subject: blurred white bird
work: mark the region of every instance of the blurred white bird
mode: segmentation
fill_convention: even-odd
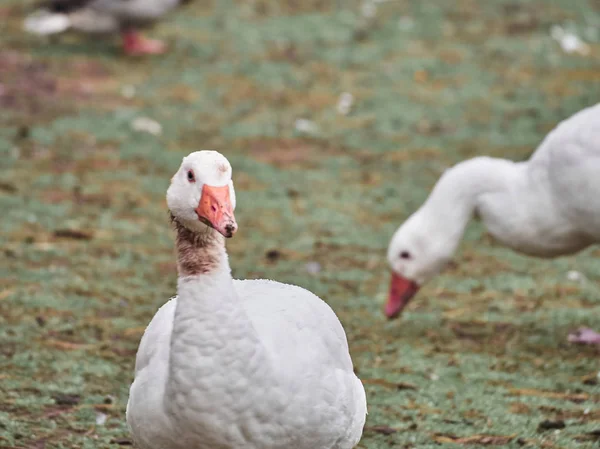
[[[145,38],[139,34],[139,29],[152,25],[173,9],[190,0],[48,0],[40,5],[39,9],[27,17],[24,22],[24,29],[31,33],[41,35],[49,35],[63,32],[70,29],[88,33],[103,33],[108,34],[118,32],[122,34],[124,51],[129,55],[158,54],[165,52],[166,48],[164,42]]]
[[[600,243],[600,104],[586,108],[560,123],[546,137],[529,160],[522,162],[486,157],[478,157],[459,163],[444,173],[425,202],[394,234],[388,249],[388,260],[393,273],[385,313],[390,318],[397,317],[422,285],[442,270],[455,253],[468,223],[475,214],[479,216],[492,236],[501,243],[521,253],[539,257],[555,257],[575,253],[591,245]],[[600,343],[600,336],[589,329],[582,329],[569,337],[571,341],[586,343]]]

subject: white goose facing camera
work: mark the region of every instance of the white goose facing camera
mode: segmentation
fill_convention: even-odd
[[[345,333],[336,315],[328,305],[312,293],[299,287],[266,280],[232,280],[223,238],[233,236],[237,229],[234,213],[235,197],[229,161],[220,154],[212,151],[199,151],[185,157],[168,190],[167,201],[177,235],[176,245],[179,277],[176,296],[161,307],[147,328],[139,346],[127,410],[127,420],[136,444],[143,449],[350,449],[360,441],[366,416],[366,397],[362,383],[354,374]]]

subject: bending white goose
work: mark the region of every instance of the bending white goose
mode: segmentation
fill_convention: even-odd
[[[492,236],[503,244],[519,252],[538,257],[553,257],[574,253],[600,241],[600,123],[600,103],[581,111],[559,124],[543,141],[528,161],[517,162],[480,156],[458,164],[444,173],[425,202],[394,234],[388,249],[388,260],[392,270],[389,298],[385,308],[386,315],[391,318],[398,316],[420,286],[442,270],[457,249],[468,223],[475,213],[480,217]],[[571,336],[570,341],[600,342],[600,336],[588,330]]]
[[[56,34],[71,29],[89,33],[109,33],[118,32],[122,34],[124,51],[129,55],[156,54],[162,53],[167,49],[163,42],[142,37],[137,30],[141,28],[150,26],[176,7],[183,3],[187,3],[190,0],[47,0],[42,3],[41,8],[26,18],[24,24],[24,29],[29,32],[42,35]]]
[[[144,449],[351,449],[360,439],[366,416],[366,397],[362,383],[354,374],[345,333],[337,317],[328,305],[312,293],[299,287],[265,280],[232,280],[223,236],[231,237],[238,228],[234,218],[235,198],[230,165],[226,158],[214,151],[198,151],[187,156],[172,179],[167,194],[167,201],[177,233],[178,295],[160,308],[145,331],[137,353],[135,375],[127,407],[127,421],[137,446]]]

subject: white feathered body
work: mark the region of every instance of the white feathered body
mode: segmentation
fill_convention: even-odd
[[[482,188],[476,202],[476,209],[490,232],[497,240],[518,251],[535,256],[550,257],[576,252],[600,240],[600,150],[600,104],[580,111],[561,123],[549,133],[528,161],[520,163],[491,159],[494,166],[481,171],[490,179],[490,186],[494,186],[495,180],[501,178],[501,189]]]
[[[141,341],[136,360],[135,380],[131,387],[127,411],[127,421],[138,447],[146,449],[350,449],[359,442],[366,416],[366,398],[363,386],[354,373],[345,333],[337,317],[328,305],[312,293],[299,287],[263,280],[236,281],[232,282],[241,307],[239,318],[222,317],[230,324],[238,318],[241,324],[232,331],[220,329],[214,317],[204,324],[190,320],[188,333],[184,344],[172,342],[173,323],[176,318],[177,298],[172,299],[160,308],[147,328]],[[178,377],[175,385],[166,390],[169,376]],[[178,363],[178,372],[169,371],[169,363]],[[219,309],[201,312],[206,314],[221,313]]]

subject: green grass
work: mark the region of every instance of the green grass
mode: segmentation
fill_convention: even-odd
[[[173,15],[149,34],[168,39],[172,50],[167,56],[134,60],[121,57],[115,41],[66,36],[50,42],[20,33],[20,21],[28,6],[17,0],[0,1],[0,207],[2,211],[0,246],[0,448],[111,448],[128,436],[124,414],[137,345],[144,328],[160,305],[176,292],[172,236],[163,195],[184,154],[200,149],[217,148],[231,160],[237,189],[239,234],[228,245],[234,275],[243,278],[267,277],[309,288],[333,306],[347,330],[355,365],[367,388],[370,414],[360,448],[517,447],[581,449],[597,446],[589,432],[600,429],[599,349],[566,344],[567,333],[583,325],[600,329],[600,252],[593,248],[573,257],[545,261],[525,258],[493,244],[477,222],[470,226],[454,265],[423,289],[401,320],[387,322],[381,312],[388,284],[385,249],[393,231],[423,200],[443,169],[463,159],[482,154],[525,160],[544,136],[559,121],[600,98],[600,8],[594,0],[512,1],[391,1],[378,4],[374,19],[362,19],[360,2],[307,1],[199,2]],[[565,54],[549,35],[552,24],[561,24],[583,36],[591,45],[590,55]],[[159,137],[134,131],[130,125],[138,117],[149,117],[163,125]],[[337,114],[336,104],[341,93],[351,92],[356,100],[348,116]],[[309,136],[294,129],[298,118],[311,119],[317,127]],[[561,419],[567,426],[560,430],[537,430],[541,421]],[[568,270],[579,270],[589,281],[582,283],[567,280]],[[322,271],[310,275],[305,266],[318,261]],[[275,261],[265,255],[274,248],[281,253]],[[95,424],[102,412],[107,422]]]

